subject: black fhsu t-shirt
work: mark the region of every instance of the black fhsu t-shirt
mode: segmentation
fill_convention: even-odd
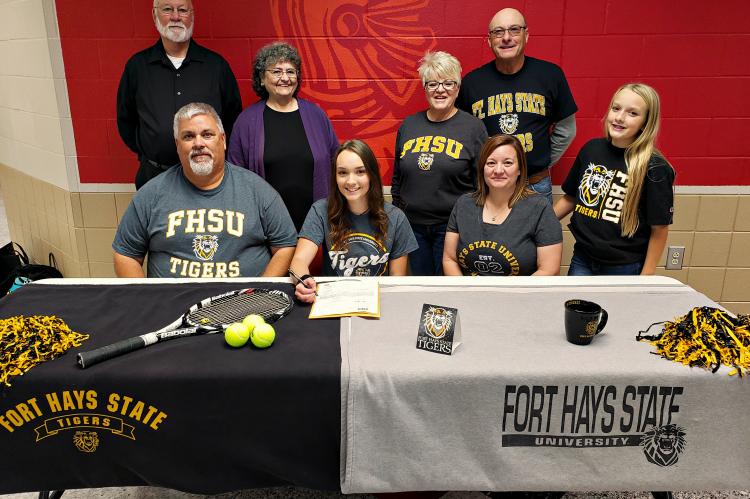
[[[562,187],[565,193],[576,200],[569,227],[575,239],[575,250],[602,264],[614,265],[635,263],[645,261],[652,226],[673,224],[673,195],[674,171],[661,156],[653,155],[645,178],[638,209],[639,227],[632,238],[622,237],[620,221],[624,198],[628,188],[628,176],[624,156],[625,149],[616,147],[604,138],[590,140],[582,147]]]
[[[313,201],[313,178],[314,160],[299,111],[287,112],[278,112],[266,106],[263,113],[264,129],[264,158],[265,180],[278,192],[287,208],[297,231],[300,230]]]
[[[553,124],[575,113],[577,108],[563,71],[553,63],[526,56],[521,70],[511,76],[497,71],[494,60],[470,72],[463,80],[456,104],[458,108],[473,114],[484,122],[489,136],[503,133],[516,136],[522,143],[527,154],[528,174],[533,175],[549,167],[551,159],[550,129]]]

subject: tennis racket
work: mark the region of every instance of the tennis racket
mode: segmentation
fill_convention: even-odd
[[[261,315],[267,322],[274,322],[288,314],[292,308],[293,302],[287,293],[275,290],[251,288],[246,288],[207,298],[195,304],[179,319],[159,330],[130,338],[86,352],[82,352],[77,355],[77,362],[80,368],[84,369],[101,362],[160,342],[182,337],[221,332],[231,323],[240,321],[249,314]]]

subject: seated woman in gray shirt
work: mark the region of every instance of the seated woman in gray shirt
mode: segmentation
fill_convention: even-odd
[[[407,274],[407,255],[417,248],[417,242],[406,218],[402,211],[383,200],[382,183],[376,159],[368,145],[359,140],[351,140],[343,143],[334,156],[329,194],[327,198],[315,202],[308,213],[300,232],[291,268],[305,284],[297,284],[295,296],[301,301],[310,303],[314,300],[315,281],[309,274],[309,267],[321,246],[323,246],[323,276],[377,276],[384,275],[399,276]]]
[[[527,167],[523,147],[517,138],[509,135],[494,135],[483,145],[477,165],[478,189],[473,193],[464,195],[458,199],[450,216],[446,233],[443,257],[444,275],[478,275],[497,276],[520,275],[559,275],[562,250],[562,232],[560,224],[550,206],[543,196],[537,195],[527,187]]]

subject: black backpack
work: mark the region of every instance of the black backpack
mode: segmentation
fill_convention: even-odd
[[[0,297],[4,296],[13,286],[17,279],[22,283],[48,278],[62,278],[63,276],[57,268],[55,257],[51,252],[49,255],[49,265],[35,264],[29,263],[29,259],[25,251],[19,244],[11,242],[0,248]]]

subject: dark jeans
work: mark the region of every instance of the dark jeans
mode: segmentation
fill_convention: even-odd
[[[607,275],[640,275],[643,267],[643,262],[639,262],[635,263],[618,265],[606,265],[597,262],[580,253],[574,252],[567,275],[570,276],[584,276]]]
[[[552,186],[551,177],[547,176],[538,182],[534,184],[529,184],[529,187],[535,192],[539,194],[544,196],[551,205],[553,204],[552,191]]]
[[[419,276],[424,276],[443,275],[442,260],[443,250],[447,223],[440,224],[426,225],[410,223],[412,229],[418,244],[420,248],[409,254],[409,262],[412,275]]]

